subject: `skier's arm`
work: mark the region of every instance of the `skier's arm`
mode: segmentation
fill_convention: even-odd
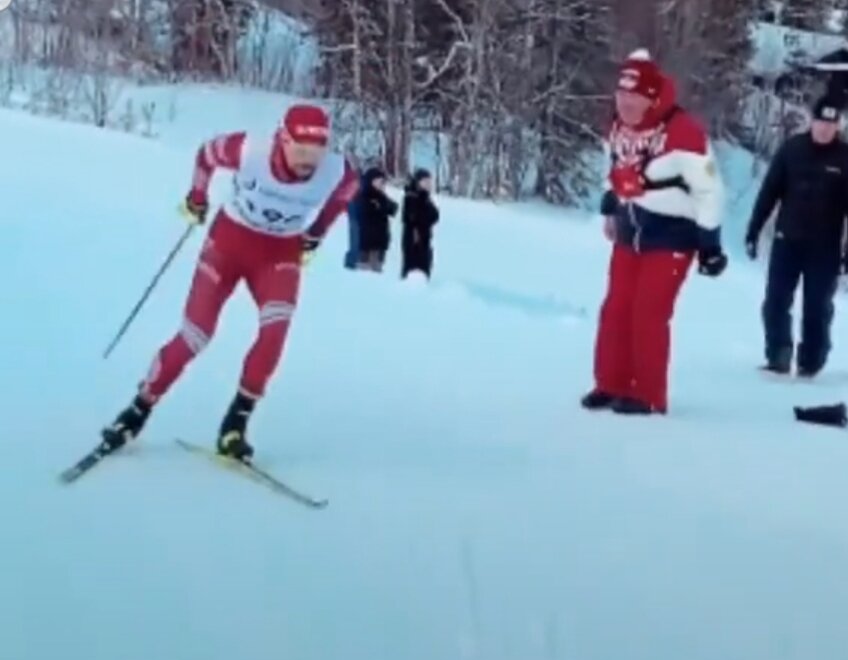
[[[316,219],[306,231],[306,238],[315,241],[321,241],[331,226],[346,209],[358,190],[358,178],[355,170],[346,160],[344,173],[341,179],[320,211]]]
[[[785,173],[786,146],[784,145],[777,152],[770,165],[761,187],[754,206],[748,228],[747,237],[754,241],[768,220],[785,191],[786,180]]]
[[[246,135],[243,131],[219,136],[204,143],[197,152],[192,182],[191,196],[196,202],[206,201],[212,177],[217,168],[236,169],[240,166],[242,149]]]

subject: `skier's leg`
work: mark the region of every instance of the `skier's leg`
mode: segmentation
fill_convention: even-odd
[[[644,412],[666,412],[671,340],[671,324],[678,295],[694,259],[694,253],[688,252],[655,251],[642,254],[643,263],[640,271],[634,300],[633,313],[632,356],[634,371],[633,399],[648,408]]]
[[[212,241],[207,239],[196,268],[185,308],[183,325],[178,333],[158,351],[148,372],[146,379],[141,383],[138,394],[132,402],[103,433],[105,442],[116,447],[137,436],[142,429],[154,405],[177,379],[187,365],[204,346],[213,333],[223,304],[231,294],[238,280],[238,272],[225,254],[216,249]]]
[[[635,284],[639,266],[639,256],[627,246],[616,245],[613,249],[609,268],[607,293],[601,308],[596,340],[594,365],[595,389],[583,402],[586,407],[592,408],[611,403],[610,398],[627,397],[630,393],[632,375],[631,362],[631,311]]]
[[[278,365],[282,355],[291,320],[297,301],[300,279],[300,267],[297,263],[283,262],[262,266],[247,276],[248,287],[259,309],[259,327],[258,334],[245,360],[239,390],[222,423],[218,443],[219,451],[237,458],[249,458],[253,452],[246,438],[247,423],[256,403],[264,394],[268,383]]]
[[[239,279],[239,270],[227,254],[217,249],[211,240],[207,240],[198,262],[184,310],[183,322],[179,331],[156,355],[141,389],[143,397],[153,404],[162,397],[179,377],[185,368],[207,345],[215,331],[220,313],[225,302],[231,295]]]
[[[281,358],[291,319],[296,308],[300,282],[301,270],[299,264],[283,262],[259,269],[248,277],[249,289],[259,309],[259,329],[257,337],[245,360],[241,383],[241,390],[256,399],[263,396],[267,385]]]

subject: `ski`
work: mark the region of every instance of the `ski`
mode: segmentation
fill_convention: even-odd
[[[213,450],[187,441],[177,437],[175,441],[178,446],[190,453],[207,458],[211,462],[219,466],[244,476],[253,481],[269,488],[273,491],[283,495],[307,507],[314,509],[323,509],[329,504],[328,500],[314,498],[295,489],[268,472],[251,462],[247,462],[223,456]]]
[[[59,480],[63,483],[69,484],[75,481],[87,473],[105,458],[118,450],[109,450],[102,442],[93,449],[87,453],[74,464],[62,472],[59,476]]]

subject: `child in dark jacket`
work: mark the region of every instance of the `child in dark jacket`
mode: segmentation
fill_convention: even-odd
[[[397,214],[398,206],[385,192],[386,176],[382,169],[373,166],[365,172],[361,180],[360,189],[353,203],[359,237],[359,267],[370,270],[381,271],[390,242],[389,218]]]
[[[403,232],[402,243],[403,254],[402,275],[404,279],[411,271],[420,271],[430,278],[433,262],[432,229],[439,219],[439,212],[431,197],[432,181],[431,173],[424,169],[418,169],[410,179],[406,186],[402,213]]]

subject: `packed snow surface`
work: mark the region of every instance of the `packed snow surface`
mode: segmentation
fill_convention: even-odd
[[[68,488],[55,475],[97,441],[97,432],[128,402],[158,346],[175,332],[202,235],[193,236],[110,359],[102,360],[103,350],[185,227],[175,210],[186,190],[197,141],[220,130],[266,125],[277,117],[215,103],[215,90],[204,90],[157,141],[0,111],[3,254],[0,270],[3,502],[0,548],[0,658],[11,660],[281,660],[843,660],[848,648],[848,440],[843,432],[795,424],[792,405],[839,402],[848,379],[845,318],[836,319],[834,354],[827,371],[812,385],[769,379],[759,374],[762,271],[733,252],[731,267],[719,281],[692,274],[676,311],[670,416],[662,419],[627,419],[581,411],[577,399],[591,385],[592,351],[609,250],[594,215],[536,205],[499,205],[441,198],[434,280],[400,282],[396,230],[387,271],[381,275],[344,271],[345,217],[308,268],[285,359],[250,428],[260,462],[299,488],[331,500],[326,511],[312,512],[183,452],[172,442],[176,436],[211,445],[257,325],[252,303],[242,288],[226,307],[216,337],[155,412],[141,442]],[[216,200],[227,190],[226,177],[215,182]]]

